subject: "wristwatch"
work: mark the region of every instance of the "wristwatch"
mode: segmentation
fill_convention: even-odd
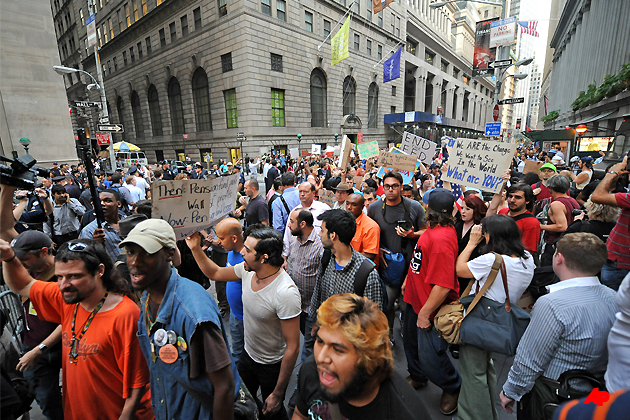
[[[43,343],[40,343],[38,346],[38,347],[42,353],[44,353],[48,350],[48,346]]]
[[[613,174],[619,176],[618,172],[610,170],[609,172],[608,170],[608,174]]]

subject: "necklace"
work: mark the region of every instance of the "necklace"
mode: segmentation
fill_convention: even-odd
[[[257,277],[256,282],[258,284],[260,284],[260,281],[268,278],[276,274],[280,271],[281,267],[277,270],[277,271],[267,276],[260,278]]]
[[[157,319],[154,321],[151,320],[151,312],[149,307],[150,295],[151,294],[147,293],[147,297],[145,305],[146,320],[147,334],[150,334],[150,331],[157,321]],[[158,304],[158,308],[157,312],[158,312],[161,305],[161,304],[162,303]]]
[[[104,296],[97,305],[89,316],[84,325],[82,330],[78,336],[75,335],[75,327],[77,314],[80,303],[77,303],[74,309],[71,327],[71,333],[72,337],[70,347],[70,351],[69,355],[70,363],[77,363],[79,354],[78,351],[78,345],[80,341],[88,329],[95,316],[101,309],[107,297],[109,292],[107,290]]]

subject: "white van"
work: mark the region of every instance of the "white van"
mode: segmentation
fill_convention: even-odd
[[[124,167],[128,167],[132,165],[137,165],[138,163],[144,166],[148,165],[148,160],[144,152],[139,151],[137,152],[115,152],[116,158],[120,157]]]

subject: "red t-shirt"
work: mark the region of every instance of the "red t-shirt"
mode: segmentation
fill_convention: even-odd
[[[137,338],[137,324],[140,314],[138,306],[126,296],[113,308],[105,312],[98,312],[79,344],[79,357],[77,363],[69,363],[72,318],[75,305],[65,303],[57,284],[37,281],[31,287],[29,295],[39,316],[44,320],[62,324],[63,402],[65,418],[74,420],[87,419],[118,420],[126,400],[130,395],[131,389],[146,387],[133,419],[148,420],[155,418],[151,406],[148,368]],[[79,305],[76,321],[75,334],[79,333],[90,314]]]
[[[376,191],[375,190],[377,196],[380,197],[384,195],[384,189],[382,185],[379,185],[379,186]]]
[[[609,259],[617,262],[617,268],[624,269],[630,269],[630,194],[626,193],[616,193],[615,198],[619,207],[622,209],[615,226],[611,232],[607,241],[608,255]]]
[[[458,254],[458,246],[457,235],[454,227],[446,227],[438,226],[426,230],[419,239],[410,264],[404,297],[404,301],[412,305],[414,312],[418,313],[428,299],[434,285],[451,289],[444,303],[455,301],[459,298],[459,284],[456,274],[455,265]],[[431,321],[435,316],[434,312],[430,317]]]
[[[516,221],[517,226],[518,226],[522,236],[522,241],[526,250],[530,252],[535,252],[537,251],[540,238],[540,231],[541,233],[540,223],[536,217],[523,217]],[[509,208],[502,208],[497,214],[508,215]],[[531,215],[532,213],[526,210],[525,214]]]
[[[541,192],[536,196],[535,197],[536,201],[539,201],[551,198],[552,196],[550,191],[548,187],[546,186],[541,182],[540,185]],[[531,189],[536,189],[538,184],[539,183],[536,183],[531,185]]]

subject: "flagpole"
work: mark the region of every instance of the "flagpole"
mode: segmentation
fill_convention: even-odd
[[[328,35],[321,44],[320,43],[317,48],[319,52],[324,43],[329,39],[341,22],[341,21],[345,19],[349,12],[350,14],[351,12],[351,8],[355,1],[352,1],[348,7],[347,11],[344,14],[341,19],[337,22],[335,26],[330,32]]]
[[[400,41],[390,52],[390,53],[394,53],[398,48],[399,46],[403,44],[404,41]],[[383,58],[376,63],[373,67],[374,68],[386,59],[386,56],[383,57]]]

